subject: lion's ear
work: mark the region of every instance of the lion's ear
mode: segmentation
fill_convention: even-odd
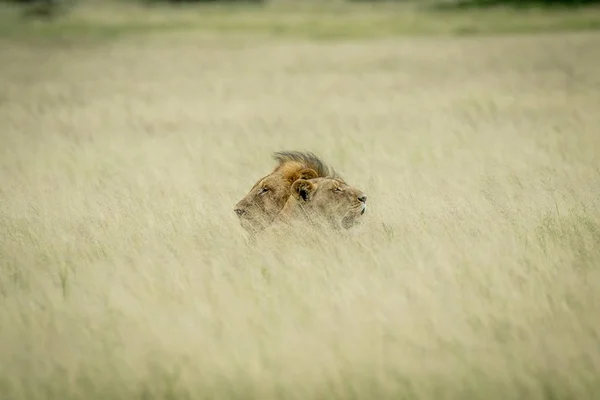
[[[304,179],[299,179],[294,182],[292,186],[292,194],[299,200],[306,202],[310,200],[315,189],[315,185],[309,181]]]
[[[308,168],[304,169],[302,169],[299,173],[298,179],[302,179],[307,180],[317,178],[318,176],[317,172],[315,170]]]

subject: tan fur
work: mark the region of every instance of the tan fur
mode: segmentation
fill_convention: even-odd
[[[342,179],[328,178],[314,178],[309,180],[299,179],[292,184],[291,195],[278,216],[279,221],[286,223],[302,220],[319,224],[326,222],[330,227],[348,229],[356,225],[366,210],[366,195],[359,189],[349,186]]]
[[[270,174],[258,180],[249,192],[236,204],[235,209],[243,228],[250,233],[256,233],[263,230],[270,225],[282,209],[290,197],[292,184],[299,179],[308,180],[319,177],[331,176],[341,180],[337,173],[312,153],[290,151],[274,153],[274,157],[279,163]]]

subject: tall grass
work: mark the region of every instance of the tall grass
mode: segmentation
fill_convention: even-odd
[[[0,71],[0,389],[3,399],[199,399],[203,398],[592,399],[599,390],[600,348],[600,200],[598,55],[599,35],[591,34],[466,39],[439,38],[326,43],[209,39],[186,34],[132,39],[92,47],[34,48],[4,43]],[[248,244],[231,207],[273,166],[269,153],[282,149],[309,149],[321,155],[351,183],[368,193],[369,208],[362,226],[344,234],[298,231]]]

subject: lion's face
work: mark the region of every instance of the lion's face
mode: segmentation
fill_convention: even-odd
[[[314,178],[309,180],[303,179],[296,180],[291,187],[291,195],[282,211],[282,215],[287,218],[294,218],[301,214],[307,217],[312,221],[328,221],[332,227],[349,229],[359,223],[361,218],[366,211],[366,203],[367,197],[364,192],[347,184],[340,179],[328,178]]]
[[[298,179],[311,179],[316,177],[317,173],[309,168],[305,168],[301,163],[288,163],[259,180],[252,188],[247,195],[238,202],[234,209],[240,220],[241,226],[250,233],[256,233],[263,230],[270,225],[282,209],[290,196],[292,184]]]

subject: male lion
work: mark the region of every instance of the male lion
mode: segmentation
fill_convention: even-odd
[[[255,234],[268,227],[283,208],[291,194],[292,184],[299,179],[307,180],[319,177],[338,177],[337,173],[311,152],[284,151],[274,153],[274,157],[279,163],[270,174],[258,180],[249,192],[235,206],[234,211],[238,216],[242,227],[250,233]]]
[[[311,179],[298,179],[292,185],[291,190],[292,194],[286,203],[279,216],[280,221],[286,223],[302,220],[318,224],[322,222],[328,223],[330,227],[337,229],[342,228],[349,229],[357,224],[366,210],[366,203],[367,197],[364,192],[347,184],[339,178],[315,178]]]

